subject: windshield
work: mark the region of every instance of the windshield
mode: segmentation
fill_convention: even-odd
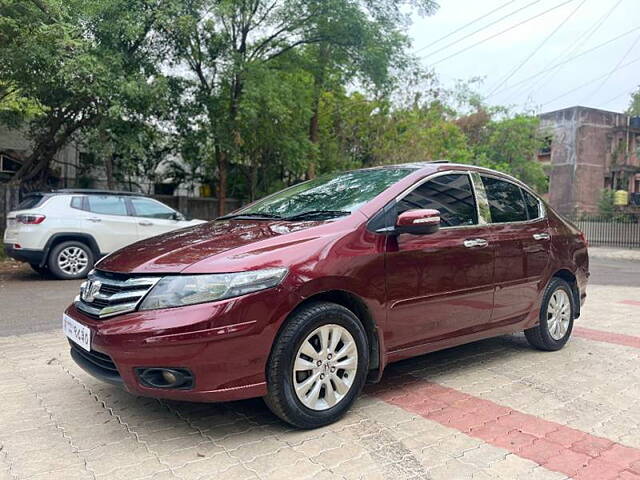
[[[313,212],[326,212],[334,214],[340,213],[346,215],[356,210],[393,184],[415,170],[411,168],[381,168],[329,174],[294,186],[265,198],[246,208],[238,211],[234,216],[253,214],[286,218],[301,216],[306,213]]]

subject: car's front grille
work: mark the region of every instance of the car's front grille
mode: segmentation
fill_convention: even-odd
[[[78,309],[95,318],[104,318],[128,312],[135,310],[141,300],[161,277],[147,277],[123,275],[97,271],[93,271],[89,275],[87,281],[82,284],[80,294],[76,299],[75,304]]]
[[[122,379],[116,365],[113,361],[110,356],[93,350],[87,351],[73,342],[69,341],[71,348],[71,356],[83,369],[95,376],[105,381],[116,384],[122,384]]]

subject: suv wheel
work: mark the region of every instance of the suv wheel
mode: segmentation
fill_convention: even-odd
[[[48,263],[49,270],[56,278],[63,279],[76,279],[85,277],[92,268],[94,261],[93,255],[89,247],[84,243],[77,241],[65,241],[52,248],[49,256]]]
[[[525,335],[528,341],[532,346],[541,350],[550,351],[558,350],[566,344],[571,334],[575,314],[574,297],[571,287],[565,280],[554,277],[546,288],[541,306],[539,325],[524,331]]]
[[[265,399],[266,404],[278,417],[299,428],[315,428],[335,422],[348,410],[364,385],[369,361],[369,354],[367,338],[362,324],[350,310],[334,303],[318,302],[301,308],[289,319],[275,342],[267,368],[268,393]]]

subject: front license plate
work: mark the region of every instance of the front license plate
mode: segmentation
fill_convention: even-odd
[[[63,331],[66,336],[85,350],[90,351],[91,333],[90,329],[76,321],[64,313],[62,320],[63,326]]]

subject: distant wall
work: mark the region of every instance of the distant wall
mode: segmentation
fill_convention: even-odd
[[[151,197],[168,205],[190,218],[207,220],[211,220],[218,217],[218,198],[202,197],[171,196],[167,195],[151,195]],[[242,202],[237,199],[226,199],[225,214],[242,207]]]

